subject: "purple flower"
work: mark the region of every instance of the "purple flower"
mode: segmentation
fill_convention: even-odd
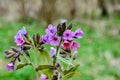
[[[47,29],[46,30],[46,34],[51,35],[55,35],[57,31],[57,27],[50,24],[49,24]]]
[[[82,38],[82,36],[84,32],[79,28],[74,32],[74,37],[77,38]]]
[[[72,41],[71,44],[71,50],[75,51],[75,49],[76,51],[78,47],[79,49],[80,45],[78,42]]]
[[[74,33],[70,30],[66,30],[63,34],[63,39],[66,40],[72,40],[72,39],[74,35]]]
[[[20,46],[24,44],[25,42],[25,41],[20,33],[18,32],[16,36],[14,38],[17,45],[18,46]]]
[[[8,63],[6,66],[7,70],[11,70],[14,71],[14,63],[12,62]]]
[[[24,27],[20,30],[19,30],[18,34],[19,33],[23,35],[27,35],[26,28]]]
[[[47,35],[43,35],[42,38],[41,38],[43,43],[48,44],[49,44],[49,36]]]
[[[58,46],[60,42],[60,37],[56,36],[58,35],[54,35],[49,37],[50,43],[51,45]]]
[[[42,74],[41,73],[40,79],[43,80],[48,80],[48,77],[46,75]]]
[[[53,47],[51,47],[50,52],[50,53],[53,57],[56,53],[56,49]]]

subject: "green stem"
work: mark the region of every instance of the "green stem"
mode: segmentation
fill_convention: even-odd
[[[67,67],[67,71],[69,69],[70,65],[71,62],[72,63],[74,55],[72,55],[70,59],[70,62]]]
[[[59,53],[58,54],[59,50],[62,40],[62,36],[59,44],[57,47],[55,57],[54,55],[53,60],[54,72],[55,73],[56,69],[56,65],[55,65],[57,62],[57,56]],[[58,80],[61,78],[59,76],[61,75],[57,75]],[[56,75],[56,74],[53,74],[53,76]],[[54,77],[51,79],[54,80]],[[59,73],[59,72],[58,71],[58,73]]]
[[[53,60],[53,65],[55,68],[55,66],[57,59],[58,52],[62,41],[62,36],[59,44],[57,47],[55,56]]]

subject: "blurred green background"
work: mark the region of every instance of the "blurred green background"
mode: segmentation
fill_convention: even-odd
[[[5,60],[4,57],[5,56],[4,51],[10,49],[11,46],[15,46],[14,37],[19,29],[21,29],[24,25],[26,28],[28,33],[31,35],[35,33],[44,34],[45,29],[49,23],[50,24],[56,25],[61,22],[60,21],[61,19],[65,19],[67,20],[67,24],[72,23],[73,25],[73,31],[79,27],[84,31],[84,35],[83,38],[78,40],[81,46],[79,50],[79,54],[77,60],[73,63],[79,63],[80,65],[79,69],[76,71],[79,72],[81,76],[79,77],[73,78],[69,80],[120,80],[120,0],[0,0],[0,80],[33,80],[35,79],[34,70],[29,66],[24,67],[23,69],[12,72],[13,71],[7,71],[6,68],[6,64],[11,60]]]

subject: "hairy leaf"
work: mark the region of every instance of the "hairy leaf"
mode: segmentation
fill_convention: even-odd
[[[64,76],[63,76],[61,80],[67,80],[72,77],[80,76],[80,74],[76,72],[71,72],[69,73]]]
[[[74,72],[79,66],[79,64],[77,65],[76,66],[69,69],[70,70],[66,70],[62,73],[65,75],[69,73]]]
[[[26,64],[21,64],[17,65],[16,71],[17,70],[23,68],[24,66],[31,65],[31,63],[24,63]]]
[[[49,80],[52,80],[53,74],[53,70],[51,69],[48,69],[44,70],[41,72],[48,76]]]
[[[57,56],[58,59],[63,62],[67,64],[69,64],[73,66],[74,66],[71,62],[59,56]]]
[[[40,70],[49,69],[53,69],[53,66],[51,65],[39,65],[36,69],[36,71]]]
[[[52,61],[49,54],[46,52],[48,51],[42,50],[40,52],[40,64],[45,65],[51,64],[51,60]]]

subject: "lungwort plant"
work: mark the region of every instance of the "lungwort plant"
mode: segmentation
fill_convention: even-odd
[[[16,45],[16,47],[11,47],[11,50],[6,50],[5,53],[6,54],[5,58],[7,59],[11,59],[11,60],[6,66],[7,70],[13,70],[11,71],[17,70],[29,65],[32,66],[36,74],[36,80],[65,80],[73,76],[78,75],[79,75],[76,71],[76,70],[79,66],[79,64],[73,64],[73,62],[77,57],[78,53],[77,49],[81,46],[80,45],[77,41],[74,40],[82,38],[83,32],[80,28],[73,32],[71,31],[72,27],[72,24],[70,24],[67,28],[66,23],[62,23],[55,26],[54,26],[50,24],[46,30],[45,29],[46,34],[45,35],[33,34],[32,37],[28,34],[25,27],[24,27],[20,30],[18,32],[15,36],[14,38]],[[48,46],[47,45],[52,46],[47,50],[48,49],[44,46]]]

